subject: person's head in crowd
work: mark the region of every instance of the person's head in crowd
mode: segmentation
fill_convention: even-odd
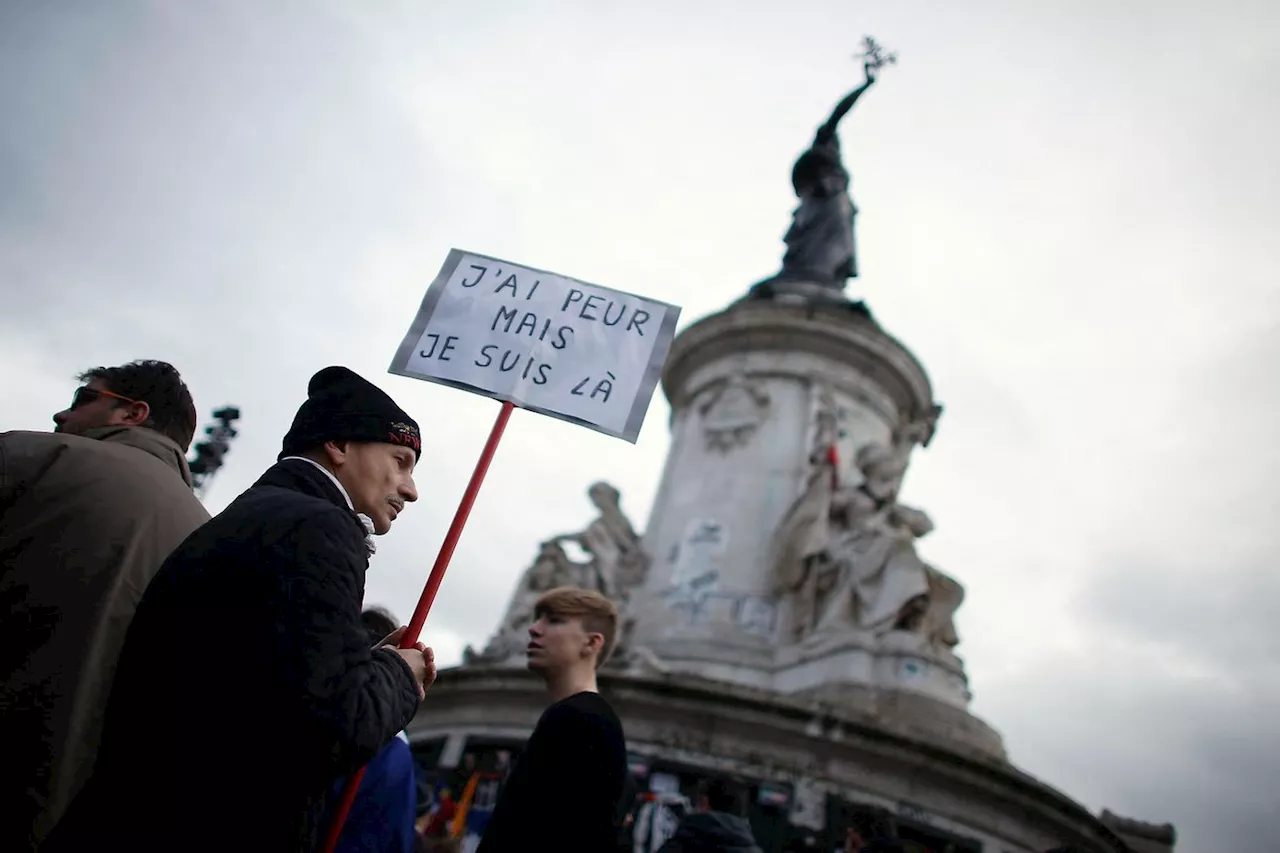
[[[868,809],[855,824],[856,829],[864,840],[861,850],[865,853],[901,853],[904,849],[898,835],[895,817],[889,811],[881,808]]]
[[[279,459],[297,455],[309,458],[328,469],[345,489],[355,510],[371,519],[376,534],[385,534],[406,504],[417,500],[418,494],[412,475],[422,449],[419,427],[385,392],[345,367],[325,367],[311,378],[308,388],[308,399],[302,404],[284,441]]]
[[[723,779],[701,779],[697,786],[695,801],[695,810],[703,812],[713,811],[745,818],[747,811],[747,800],[744,786],[731,780]]]
[[[390,612],[382,607],[368,607],[361,613],[361,621],[366,631],[370,645],[375,645],[397,630],[399,626]]]
[[[82,383],[74,393],[69,407],[54,414],[55,432],[82,435],[91,430],[119,426],[148,428],[169,438],[185,453],[190,446],[196,428],[196,410],[189,390],[176,369],[164,361],[140,360],[116,367],[95,367],[85,371],[77,379]]]
[[[608,660],[615,644],[618,626],[618,610],[615,604],[596,591],[562,586],[544,593],[535,603],[533,624],[529,628],[529,642],[527,648],[527,667],[549,681],[587,682],[594,684],[596,670]]]

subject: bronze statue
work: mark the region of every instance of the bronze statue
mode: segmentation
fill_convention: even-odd
[[[895,55],[887,54],[871,37],[864,40],[865,51],[861,57],[866,81],[840,101],[827,120],[818,130],[811,146],[797,159],[792,172],[792,182],[799,204],[793,215],[793,221],[784,238],[786,248],[781,273],[772,280],[806,282],[842,291],[848,279],[858,277],[854,235],[854,220],[858,211],[848,193],[850,177],[842,162],[837,126],[858,100],[875,82],[878,69],[897,60]]]

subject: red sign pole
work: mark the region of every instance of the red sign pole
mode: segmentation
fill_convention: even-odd
[[[483,481],[514,408],[512,403],[504,402],[496,418],[428,578],[420,599],[402,638],[401,648],[411,648],[416,644]],[[344,824],[357,794],[365,770],[363,766],[349,779],[321,849],[325,853],[334,853]]]

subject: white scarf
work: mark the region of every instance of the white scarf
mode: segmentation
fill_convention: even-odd
[[[294,460],[303,461],[313,466],[322,473],[335,485],[342,495],[348,507],[354,513],[366,531],[365,542],[370,555],[376,552],[376,546],[373,540],[374,526],[371,518],[365,514],[355,513],[354,505],[346,489],[331,471],[310,458],[298,456],[286,456],[280,462]]]

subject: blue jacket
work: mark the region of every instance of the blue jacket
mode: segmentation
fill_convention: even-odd
[[[401,735],[388,743],[367,766],[363,779],[337,845],[337,853],[410,853],[414,850],[417,797],[414,762],[408,743]],[[335,783],[332,793],[332,808],[336,809],[347,780],[343,778]]]

